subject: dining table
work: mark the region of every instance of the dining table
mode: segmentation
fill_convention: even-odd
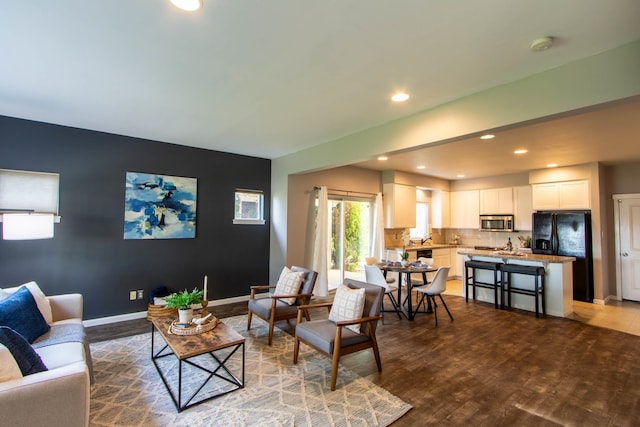
[[[421,274],[425,285],[429,283],[427,279],[427,273],[436,272],[437,268],[432,266],[416,263],[414,263],[403,266],[401,264],[388,262],[390,263],[379,263],[378,265],[386,277],[387,272],[398,272],[398,293],[397,300],[402,314],[409,320],[414,320],[415,314],[412,307],[412,302],[411,293],[412,287],[411,274]],[[406,306],[403,302],[402,297],[402,277],[405,274],[407,291]]]

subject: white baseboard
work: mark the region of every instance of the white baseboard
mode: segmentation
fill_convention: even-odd
[[[142,318],[146,318],[147,311],[140,312],[130,313],[125,314],[112,316],[93,319],[83,321],[83,325],[86,327],[95,326],[114,323],[120,322]]]
[[[606,305],[606,303],[608,300],[608,298],[604,300],[600,299],[595,299],[594,297],[593,302],[593,304],[602,305]]]
[[[83,321],[83,326],[88,327],[102,325],[144,318],[148,315],[146,310],[144,311],[130,313],[87,320]],[[246,295],[247,296],[242,296],[210,301],[208,303],[208,307],[218,306],[232,303],[248,301],[250,296]],[[256,294],[256,298],[263,298],[268,296],[268,292],[263,294]]]

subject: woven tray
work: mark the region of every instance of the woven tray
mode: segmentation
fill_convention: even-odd
[[[169,328],[169,333],[176,335],[195,335],[203,333],[211,330],[215,328],[221,321],[212,315],[208,322],[200,325],[191,324],[187,326],[178,326],[179,322],[178,320],[174,320],[171,324]]]

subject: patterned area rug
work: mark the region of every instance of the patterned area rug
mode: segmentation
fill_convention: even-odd
[[[387,426],[405,414],[411,406],[368,380],[341,366],[339,371],[336,391],[330,391],[331,360],[302,344],[298,364],[293,366],[293,337],[276,328],[272,347],[267,346],[267,323],[254,316],[251,331],[246,331],[246,315],[222,319],[246,338],[245,371],[245,387],[222,396],[202,403],[178,413],[150,358],[151,334],[140,335],[92,344],[91,348],[95,373],[95,382],[91,392],[90,426],[254,426]],[[175,378],[177,363],[172,355],[161,360],[167,369],[170,385]],[[228,364],[232,372],[240,367],[241,359],[234,354]],[[183,373],[183,378],[198,380],[202,372],[192,367],[193,372]],[[214,391],[228,383],[221,380],[207,386]],[[157,342],[164,343],[156,334],[156,350],[160,349]],[[210,363],[211,358],[207,356],[201,363]],[[193,387],[192,383],[187,381],[186,387]]]

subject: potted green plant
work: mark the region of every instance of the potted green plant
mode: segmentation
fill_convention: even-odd
[[[409,253],[405,250],[403,248],[403,251],[401,255],[401,262],[402,266],[406,267],[409,263],[408,259],[409,257]]]
[[[195,287],[192,292],[188,292],[186,289],[181,292],[175,293],[165,298],[166,307],[171,308],[177,308],[179,315],[179,322],[187,324],[190,323],[193,317],[193,312],[192,305],[197,304],[201,304],[203,300],[203,292]]]
[[[402,240],[403,246],[401,256],[400,254],[401,260],[401,264],[404,268],[405,267],[409,265],[409,254],[406,250],[406,246],[410,245],[411,241],[410,234],[408,229],[404,229],[402,233]]]

